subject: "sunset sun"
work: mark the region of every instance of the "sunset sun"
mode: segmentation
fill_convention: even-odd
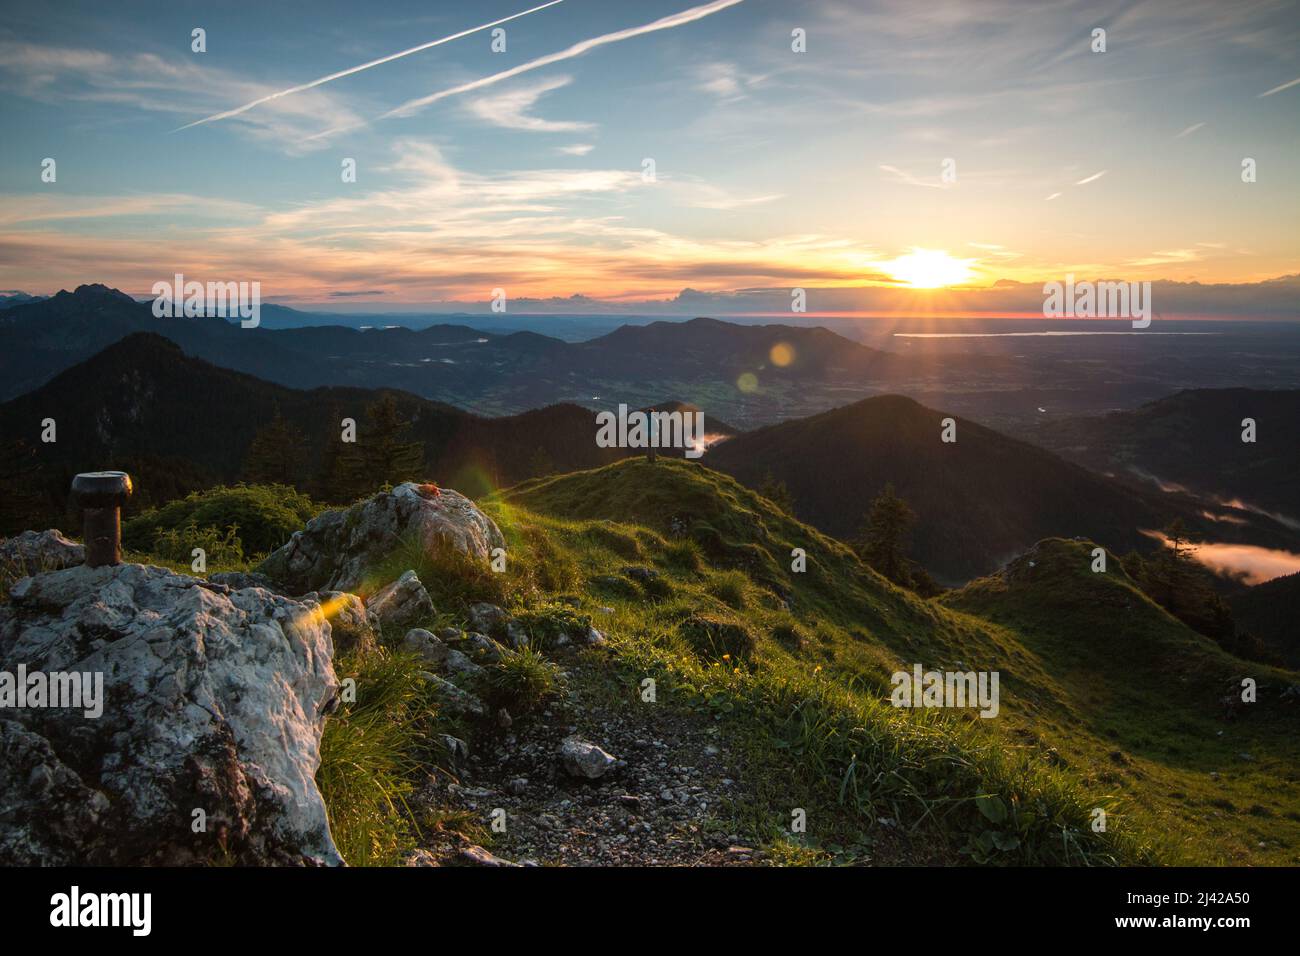
[[[945,251],[914,248],[910,253],[884,264],[884,269],[892,278],[918,289],[929,289],[961,284],[969,280],[973,274],[970,265],[974,260],[955,258]]]

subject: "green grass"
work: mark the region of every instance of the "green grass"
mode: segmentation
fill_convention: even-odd
[[[437,727],[437,702],[419,672],[427,666],[417,659],[380,648],[363,655],[336,660],[335,669],[340,681],[350,678],[356,681],[356,703],[346,703],[327,721],[320,745],[321,760],[316,779],[326,804],[332,835],[343,859],[351,865],[398,865],[416,845],[420,825],[406,802],[419,769],[432,758],[431,737]]]
[[[1121,573],[1094,579],[1087,542],[1052,542],[1039,559],[1061,579],[1041,574],[1032,591],[999,594],[995,583],[979,582],[942,600],[925,601],[867,570],[845,546],[778,512],[726,476],[687,462],[635,460],[588,472],[536,480],[502,493],[485,506],[503,526],[516,562],[527,562],[528,541],[541,538],[579,569],[586,602],[615,608],[601,626],[609,632],[618,667],[650,675],[725,724],[754,776],[755,795],[743,811],[755,836],[774,840],[786,833],[790,806],[812,807],[807,845],[851,845],[881,816],[944,844],[951,858],[1013,863],[1292,863],[1297,861],[1296,716],[1274,700],[1230,724],[1219,719],[1216,702],[1232,675],[1251,673],[1274,694],[1296,675],[1233,659],[1150,603]],[[935,669],[998,670],[1003,707],[997,720],[888,706],[889,675],[916,662]],[[642,561],[661,569],[667,590],[661,596],[590,586],[591,579],[616,574],[628,561],[619,539],[638,541]],[[793,547],[807,549],[808,572],[789,571]],[[1095,809],[1106,810],[1107,832],[1091,829]],[[1238,750],[1251,752],[1256,761],[1232,760]],[[1213,798],[1218,789],[1236,812]]]

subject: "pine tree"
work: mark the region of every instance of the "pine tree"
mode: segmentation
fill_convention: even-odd
[[[409,433],[410,422],[402,420],[396,400],[392,395],[387,394],[366,409],[367,422],[364,428],[358,430],[357,442],[345,446],[337,461],[337,485],[344,498],[351,500],[370,494],[382,487],[410,480],[421,480],[424,466],[424,443],[403,441]]]
[[[4,490],[0,497],[0,535],[16,534],[24,530],[41,530],[57,519],[57,511],[46,492],[46,476],[36,449],[21,438],[16,437],[0,446],[0,485]]]
[[[768,471],[758,488],[758,493],[777,504],[783,510],[789,514],[794,515],[794,500],[785,482],[776,478],[771,471]]]
[[[303,478],[304,450],[305,439],[301,431],[284,419],[278,409],[272,421],[257,431],[246,454],[241,474],[246,482],[256,484],[283,484],[297,487]]]
[[[892,484],[887,484],[872,502],[854,546],[863,560],[888,579],[903,586],[911,586],[911,577],[906,550],[907,538],[918,517],[907,502],[897,495]]]

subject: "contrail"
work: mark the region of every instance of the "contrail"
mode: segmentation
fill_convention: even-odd
[[[263,103],[310,89],[324,84],[421,51],[444,44],[542,10],[562,2],[564,0],[549,0],[549,2],[515,14],[433,41],[319,78],[310,82],[268,95],[231,110],[218,113],[182,126],[173,132],[239,115]]]
[[[1263,93],[1259,94],[1257,98],[1263,98],[1300,84],[1300,78],[1298,78],[1273,88]]]
[[[645,34],[675,27],[701,19],[729,7],[739,4],[744,0],[716,0],[640,26],[626,29],[581,41],[560,52],[547,55],[498,73],[406,102],[378,117],[382,119],[409,114],[440,100],[482,88],[539,68],[579,56],[595,48]],[[348,126],[336,127],[305,138],[311,140],[349,129],[361,123]]]

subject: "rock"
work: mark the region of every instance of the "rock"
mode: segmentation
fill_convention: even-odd
[[[433,617],[435,611],[432,601],[414,570],[408,570],[398,579],[375,593],[366,605],[367,610],[380,625],[403,626]]]
[[[184,865],[231,861],[241,864],[340,864],[315,779],[323,724],[337,694],[330,633],[314,607],[259,589],[231,590],[157,567],[124,564],[90,569],[84,565],[25,578],[11,588],[11,603],[0,607],[0,670],[89,674],[102,681],[99,716],[86,717],[83,707],[4,708],[0,733],[0,865]],[[206,832],[192,833],[195,809],[206,814]]]
[[[447,734],[442,734],[439,739],[443,746],[449,754],[454,765],[469,759],[469,748],[467,743],[463,739]]]
[[[467,714],[480,717],[487,715],[487,709],[483,702],[477,697],[438,675],[422,671],[423,678],[434,685],[436,690],[449,712],[456,714]]]
[[[474,662],[460,651],[450,648],[444,665],[449,673],[475,677],[483,673],[484,668]]]
[[[657,580],[660,576],[658,571],[647,567],[629,566],[621,569],[620,573],[627,577],[644,584]]]
[[[379,645],[375,620],[358,596],[346,592],[325,591],[321,592],[310,592],[298,599],[304,603],[314,603],[318,606],[321,617],[329,623],[336,656],[341,654],[354,652],[367,653]]]
[[[254,587],[275,591],[276,587],[270,578],[263,574],[247,572],[216,572],[209,575],[207,579],[210,583],[225,585],[233,590],[241,590]]]
[[[506,708],[502,707],[497,710],[497,725],[503,729],[509,729],[513,723],[513,719]]]
[[[607,642],[603,633],[593,627],[588,627],[585,636],[585,643],[591,646],[604,646]]]
[[[427,630],[422,628],[413,628],[407,632],[403,639],[401,646],[402,650],[419,654],[423,660],[440,666],[446,659],[448,649],[444,643]]]
[[[506,623],[509,619],[508,613],[500,607],[484,602],[471,604],[468,610],[470,627],[475,631],[494,636],[503,636]]]
[[[516,796],[521,796],[528,792],[529,786],[529,780],[524,777],[517,777],[511,779],[507,784],[506,788],[509,793]]]
[[[466,635],[463,642],[472,655],[489,664],[499,663],[502,659],[502,654],[499,645],[482,634],[471,632]]]
[[[588,779],[598,779],[607,773],[617,762],[616,758],[596,745],[573,737],[564,740],[561,750],[561,759],[564,770],[572,776]]]
[[[414,628],[405,635],[402,645],[404,650],[417,652],[427,662],[437,665],[439,669],[449,673],[476,676],[483,672],[483,668],[474,662],[462,652],[448,647],[430,632],[421,628]]]
[[[26,531],[0,542],[0,574],[22,577],[48,571],[60,570],[83,564],[85,559],[84,546],[65,538],[58,529],[50,529],[40,532]]]
[[[268,556],[257,569],[296,593],[317,590],[361,591],[374,566],[403,545],[413,547],[432,558],[465,556],[468,560],[487,563],[494,548],[505,546],[499,528],[468,499],[454,491],[408,482],[345,509],[323,512],[294,534],[288,543]]]
[[[529,644],[530,638],[527,629],[520,620],[511,618],[505,625],[505,632],[507,643],[513,648],[517,650],[521,649]]]
[[[462,861],[471,865],[490,867],[514,867],[518,865],[498,857],[481,846],[471,845],[461,848],[459,855]]]

